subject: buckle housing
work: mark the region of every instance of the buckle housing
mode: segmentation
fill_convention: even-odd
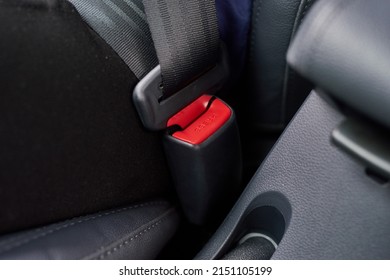
[[[221,44],[221,55],[216,65],[208,71],[199,77],[182,89],[166,99],[161,100],[162,93],[161,88],[162,79],[161,74],[161,69],[159,65],[150,72],[138,83],[133,92],[133,101],[143,124],[147,129],[155,131],[167,128],[167,123],[170,117],[171,117],[200,96],[204,94],[208,94],[212,95],[222,88],[228,77],[229,72],[228,67],[228,59],[225,49]]]

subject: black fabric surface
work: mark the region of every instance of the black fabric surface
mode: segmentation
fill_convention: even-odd
[[[199,0],[195,1],[175,0],[143,0],[145,11],[161,68],[163,86],[162,90],[164,99],[169,97],[187,85],[198,76],[215,66],[218,58],[219,48],[219,36],[217,16],[214,0]]]
[[[114,51],[85,24],[72,6],[64,1],[0,0],[0,119],[0,233],[36,226],[133,202],[160,195],[169,191],[170,180],[162,150],[159,136],[144,131],[130,101],[130,96],[137,79]]]

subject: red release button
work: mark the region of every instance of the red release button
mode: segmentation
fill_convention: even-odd
[[[179,125],[182,129],[186,128],[186,127],[203,113],[206,111],[209,102],[212,97],[213,96],[207,95],[203,95],[197,99],[177,113],[168,120],[167,127],[169,127],[175,125]]]
[[[178,139],[187,142],[191,144],[200,144],[207,139],[226,123],[230,117],[232,113],[230,108],[224,103],[220,99],[215,99],[212,103],[210,107],[198,118],[190,124],[184,130],[175,132],[172,136]]]

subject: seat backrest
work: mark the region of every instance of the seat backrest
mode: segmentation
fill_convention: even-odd
[[[171,186],[170,177],[159,136],[144,130],[130,100],[130,94],[138,80],[116,53],[85,23],[71,4],[64,0],[36,1],[30,0],[0,1],[0,33],[4,39],[0,43],[0,214],[0,233],[27,228],[123,205],[161,195],[169,191]]]

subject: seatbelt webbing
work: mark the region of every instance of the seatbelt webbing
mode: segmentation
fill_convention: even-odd
[[[68,0],[74,5],[83,18],[120,56],[140,80],[159,63],[161,67],[162,79],[162,99],[166,98],[177,92],[216,64],[219,54],[219,32],[215,4],[215,0]]]
[[[161,68],[162,78],[162,88],[163,98],[169,97],[184,87],[194,79],[213,67],[217,63],[219,48],[219,39],[218,24],[214,0],[143,0],[145,11]]]
[[[72,3],[82,17],[96,33],[97,33],[109,44],[128,66],[138,79],[142,79],[147,74],[156,66],[158,65],[158,61],[144,10],[142,0],[67,0]]]

